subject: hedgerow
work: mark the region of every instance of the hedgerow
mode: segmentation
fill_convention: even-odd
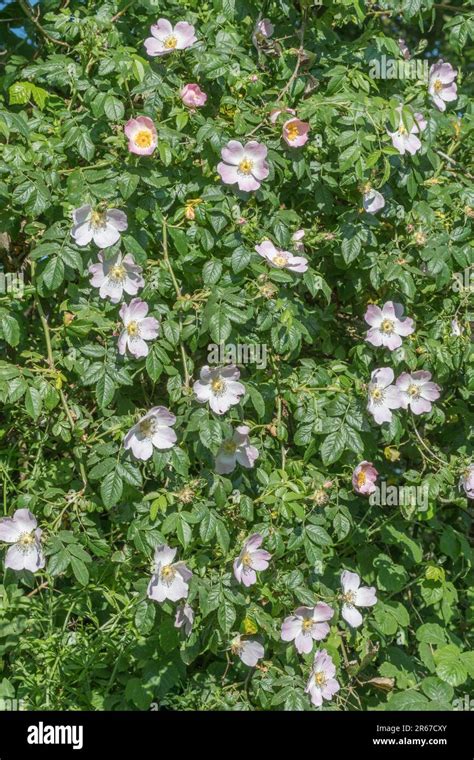
[[[368,2],[141,0],[131,3],[44,0],[39,6],[9,1],[0,13],[0,35],[6,46],[1,77],[0,128],[1,261],[0,332],[2,539],[5,571],[0,589],[1,697],[22,699],[28,709],[381,710],[455,710],[472,686],[472,552],[469,542],[474,473],[469,445],[474,379],[470,333],[473,195],[470,167],[473,121],[467,72],[474,25],[466,4],[416,0]]]

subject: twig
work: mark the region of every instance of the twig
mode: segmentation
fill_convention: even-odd
[[[170,274],[178,300],[181,300],[182,296],[181,289],[177,281],[169,258],[168,247],[167,220],[163,217],[162,233],[163,235],[163,254],[164,260]],[[180,350],[184,375],[185,386],[188,391],[190,387],[190,377],[187,365],[187,358],[183,343],[180,338]]]
[[[69,44],[61,40],[57,39],[48,33],[33,14],[31,6],[29,4],[28,0],[19,0],[19,4],[31,23],[35,26],[43,37],[52,42],[58,45],[69,48]]]

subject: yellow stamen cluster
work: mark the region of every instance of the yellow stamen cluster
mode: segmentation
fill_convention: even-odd
[[[244,158],[239,164],[239,172],[245,175],[249,175],[250,174],[253,167],[253,161],[248,158]]]
[[[151,130],[146,129],[142,129],[137,132],[133,139],[136,145],[141,148],[149,148],[152,144],[153,140],[153,136]]]
[[[178,40],[177,39],[173,34],[165,39],[164,44],[165,49],[175,49],[177,45]]]

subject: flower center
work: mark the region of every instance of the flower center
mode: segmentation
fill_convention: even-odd
[[[150,418],[144,420],[139,423],[139,428],[140,432],[144,437],[149,438],[154,434],[155,430],[155,418]]]
[[[252,560],[251,556],[249,552],[245,552],[242,557],[242,564],[246,567],[251,567],[252,561]]]
[[[177,39],[173,34],[165,39],[164,44],[165,49],[175,49],[177,45],[178,40]]]
[[[28,553],[31,549],[35,543],[35,539],[34,532],[25,532],[20,535],[17,543],[18,543],[20,550],[24,553]]]
[[[302,628],[304,633],[309,633],[312,629],[313,625],[313,621],[310,619],[305,619],[302,624]]]
[[[171,565],[165,565],[161,570],[161,579],[165,584],[170,585],[174,579],[176,574],[176,569]]]
[[[111,268],[110,273],[110,278],[115,281],[122,282],[125,278],[126,272],[125,268],[121,265],[116,264]]]
[[[438,93],[442,90],[443,86],[442,82],[438,79],[437,79],[434,84],[434,89],[436,93]]]
[[[232,454],[236,452],[237,446],[235,442],[231,440],[230,440],[223,442],[223,449],[226,454]]]
[[[381,323],[381,328],[382,332],[389,334],[393,332],[394,328],[394,324],[391,320],[387,319],[386,319]]]
[[[320,687],[325,685],[327,680],[325,674],[322,672],[316,672],[314,676],[315,683]]]
[[[151,146],[152,142],[152,134],[150,130],[143,129],[138,132],[134,137],[134,141],[137,146],[141,148],[147,148]]]
[[[288,126],[286,130],[288,139],[291,141],[295,140],[299,135],[299,129],[297,124],[293,123]]]
[[[249,175],[250,174],[253,167],[253,163],[254,163],[251,159],[247,158],[244,158],[239,164],[239,172],[245,175]]]
[[[106,221],[106,213],[99,211],[94,210],[96,211],[92,211],[91,218],[91,226],[95,229],[97,229],[105,227]]]
[[[372,388],[370,392],[371,398],[375,401],[379,401],[383,398],[383,394],[381,389],[376,386],[376,387]]]
[[[403,125],[400,125],[398,131],[399,135],[401,135],[402,136],[407,134],[408,133],[406,129]]]
[[[243,646],[239,639],[234,639],[231,644],[231,650],[232,654],[237,655],[242,650]]]
[[[355,602],[355,592],[353,591],[348,591],[343,595],[343,599],[345,603],[351,606],[353,606]]]
[[[420,390],[419,386],[413,384],[409,386],[408,391],[409,396],[413,398],[418,398],[420,395]]]
[[[358,487],[360,487],[364,485],[366,481],[366,474],[362,471],[358,473],[357,478],[357,483]]]
[[[211,387],[213,392],[216,396],[220,396],[224,394],[226,388],[226,384],[222,378],[216,378],[211,381]]]
[[[134,337],[139,335],[139,326],[137,322],[135,321],[131,321],[127,326],[127,332],[129,336]]]
[[[280,253],[273,257],[272,261],[275,266],[280,267],[284,267],[287,263],[287,258],[281,253]]]

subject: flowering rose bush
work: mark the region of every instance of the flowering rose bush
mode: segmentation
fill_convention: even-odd
[[[464,79],[472,20],[430,0],[374,3],[234,0],[151,0],[91,2],[44,0],[39,15],[26,3],[8,3],[0,13],[0,35],[6,44],[0,104],[1,283],[22,285],[0,291],[1,479],[3,498],[0,539],[5,571],[0,589],[1,696],[18,696],[29,709],[149,709],[152,704],[174,709],[275,710],[447,710],[472,687],[472,551],[467,540],[474,489],[474,468],[469,447],[474,379],[470,341],[473,193],[468,161],[472,153],[472,109]],[[429,64],[425,80],[371,77],[369,63],[384,56],[406,63],[417,56]],[[20,37],[12,28],[22,13]]]

